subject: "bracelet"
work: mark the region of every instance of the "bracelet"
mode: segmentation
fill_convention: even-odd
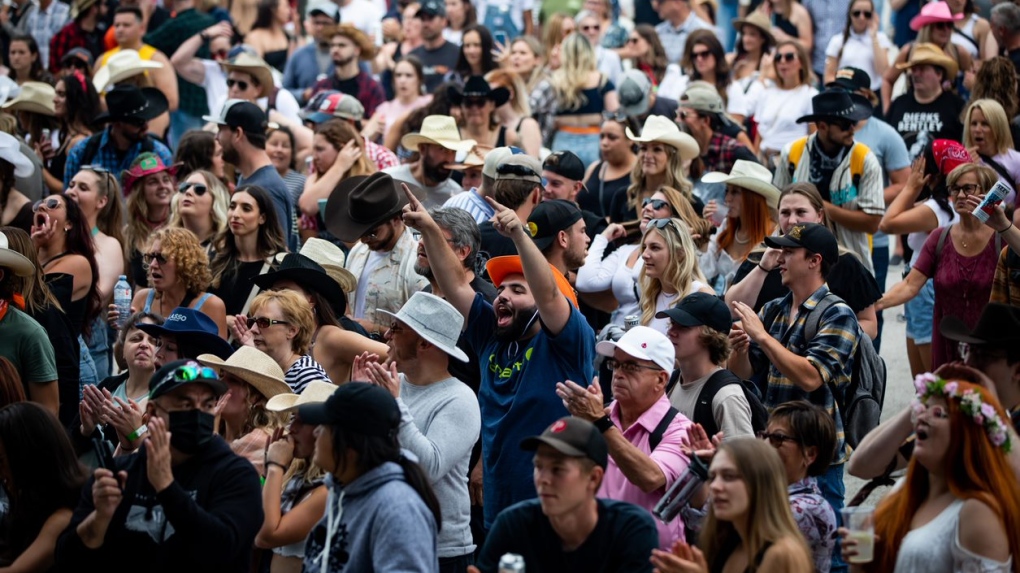
[[[759,262],[757,266],[762,270],[767,273],[770,273],[771,271],[762,266],[763,265]]]
[[[276,466],[280,468],[284,473],[286,472],[288,468],[282,464],[274,461],[268,461],[268,459],[265,463],[266,468],[268,474],[268,468],[272,466]]]
[[[1014,225],[1012,221],[1010,221],[1008,226],[1004,229],[996,232],[999,234],[1001,234],[1006,232],[1011,229]]]
[[[615,426],[614,424],[608,415],[605,415],[592,423],[598,429],[600,433],[604,433]]]
[[[126,436],[129,442],[133,442],[147,433],[149,428],[144,424],[136,429],[131,433]]]

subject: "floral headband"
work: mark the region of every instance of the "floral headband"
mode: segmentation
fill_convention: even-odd
[[[969,417],[977,424],[983,427],[992,443],[996,446],[1002,448],[1005,453],[1009,453],[1012,446],[1008,428],[994,407],[990,404],[982,402],[982,394],[970,389],[960,392],[958,383],[939,378],[930,372],[918,375],[915,379],[914,384],[918,397],[913,404],[914,412],[919,413],[925,409],[922,403],[927,401],[931,396],[942,396],[959,400],[960,410]]]

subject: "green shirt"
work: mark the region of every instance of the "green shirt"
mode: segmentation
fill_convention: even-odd
[[[0,322],[0,356],[9,360],[20,374],[24,384],[33,383],[46,383],[56,381],[58,377],[53,348],[46,331],[41,325],[29,316],[10,305],[6,314]]]
[[[173,55],[182,42],[217,23],[215,19],[207,14],[192,8],[177,13],[175,17],[168,20],[155,30],[144,36],[143,41],[159,50],[169,57]],[[179,110],[194,116],[206,115],[210,113],[204,88],[188,81],[178,75]],[[208,46],[204,44],[194,56],[200,58],[209,58]]]

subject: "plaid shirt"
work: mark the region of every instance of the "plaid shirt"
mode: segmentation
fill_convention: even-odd
[[[128,169],[138,154],[142,152],[142,142],[135,144],[125,152],[118,151],[109,137],[109,127],[101,132],[100,144],[89,164],[102,166],[108,170],[120,180],[120,175],[123,171]],[[90,138],[86,138],[74,146],[68,154],[65,166],[64,179],[64,187],[69,187],[71,178],[81,169],[85,149]],[[158,155],[165,165],[173,165],[173,156],[167,146],[154,139],[152,151]]]
[[[156,48],[169,57],[173,55],[181,43],[216,23],[214,18],[195,9],[188,9],[180,12],[143,38],[143,42]],[[189,82],[178,75],[179,110],[193,116],[200,116],[210,113],[205,89],[199,85]],[[210,59],[207,42],[200,48],[194,57],[204,59]]]
[[[76,21],[71,21],[56,33],[50,41],[49,58],[50,71],[55,74],[60,72],[60,61],[64,55],[72,49],[82,47],[92,53],[94,59],[99,57],[103,53],[102,40],[102,32],[96,30],[92,32],[85,32]]]
[[[385,93],[381,85],[369,74],[362,70],[356,75],[357,94],[350,94],[360,101],[364,108],[366,117],[372,117],[376,108],[386,100]],[[317,82],[313,87],[313,95],[322,91],[329,90],[342,91],[339,84],[340,80],[334,74]]]
[[[398,158],[392,151],[385,147],[366,139],[364,141],[368,157],[376,166],[379,171],[392,167],[396,167],[400,164]]]
[[[720,132],[714,132],[702,157],[707,172],[718,172],[729,173],[735,161],[741,159],[758,162],[753,153],[735,139]]]
[[[785,402],[803,399],[822,407],[834,417],[837,433],[837,451],[843,452],[845,447],[843,426],[834,397],[829,388],[830,383],[834,384],[838,391],[843,392],[850,382],[860,329],[854,312],[844,302],[831,306],[822,317],[816,336],[811,340],[805,340],[805,325],[807,316],[830,290],[824,284],[799,306],[795,323],[788,325],[793,293],[765,304],[757,315],[764,321],[772,307],[778,306],[779,311],[774,322],[765,326],[772,337],[778,340],[789,350],[806,358],[816,369],[822,378],[822,385],[817,391],[807,392],[799,388],[773,364],[768,363],[767,358],[758,345],[753,343],[751,349],[752,364],[762,369],[755,368],[756,373],[768,369],[767,386],[763,403],[770,410]],[[843,463],[845,455],[840,455],[833,463]]]
[[[58,0],[53,0],[44,12],[35,1],[32,9],[26,17],[25,24],[26,31],[36,40],[39,48],[41,62],[49,62],[50,44],[51,40],[64,26],[70,19],[70,8],[68,4]]]
[[[1014,255],[1014,261],[1010,261],[1010,254],[1011,250],[1008,246],[1003,248],[998,261],[993,279],[989,303],[993,302],[1015,306],[1020,306],[1020,267],[1014,262],[1016,255]]]

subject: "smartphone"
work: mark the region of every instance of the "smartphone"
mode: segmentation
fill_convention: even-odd
[[[493,33],[493,37],[496,43],[506,48],[510,47],[509,46],[509,40],[508,36],[505,32],[501,31],[497,31]]]
[[[104,440],[98,426],[97,427],[97,432],[94,432],[92,439],[92,444],[98,466],[111,471],[116,475],[116,469],[112,449],[109,443]]]

